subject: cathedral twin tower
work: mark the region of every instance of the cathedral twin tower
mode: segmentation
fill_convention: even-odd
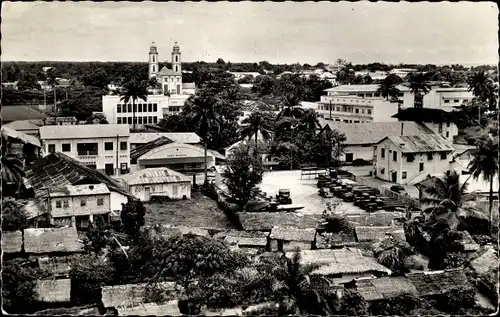
[[[172,56],[172,68],[171,70],[165,67],[163,67],[160,71],[159,67],[158,52],[156,44],[155,45],[154,41],[150,47],[149,56],[149,78],[156,77],[158,78],[159,73],[163,73],[164,75],[171,76],[181,76],[181,55],[180,48],[177,42],[175,42],[171,56]]]

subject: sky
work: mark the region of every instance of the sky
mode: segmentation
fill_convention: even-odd
[[[387,3],[383,2],[274,2],[219,2],[215,3],[183,2],[49,2],[13,2],[3,1],[2,6],[2,61],[147,61],[150,44],[154,41],[158,47],[160,61],[171,60],[170,54],[175,41],[179,42],[184,62],[202,61],[212,62],[220,58],[228,62],[257,62],[266,60],[272,63],[331,63],[340,58],[356,63],[382,62],[387,63],[452,64],[457,63],[466,65],[498,63],[498,9],[494,2]]]

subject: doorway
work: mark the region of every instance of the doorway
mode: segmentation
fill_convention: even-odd
[[[345,157],[346,162],[352,162],[353,160],[353,153],[347,153],[346,152]]]
[[[150,187],[145,187],[144,190],[144,201],[149,201],[150,199]]]
[[[113,164],[105,164],[105,174],[108,175],[114,175],[114,168]]]
[[[393,172],[392,175],[392,182],[396,183],[397,181],[397,172]]]

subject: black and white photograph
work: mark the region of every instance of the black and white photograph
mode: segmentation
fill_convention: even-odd
[[[1,310],[5,315],[128,316],[492,316],[499,313],[499,7],[495,1],[430,2],[336,1],[200,1],[2,1],[1,10]]]

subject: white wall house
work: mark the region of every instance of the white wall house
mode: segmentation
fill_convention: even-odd
[[[398,104],[394,102],[390,102],[380,97],[366,98],[355,96],[342,96],[328,95],[326,96],[322,96],[317,108],[316,112],[320,114],[325,118],[340,122],[351,123],[378,122],[384,122],[397,121],[392,117],[398,110]]]
[[[465,103],[472,100],[473,96],[472,92],[465,87],[455,87],[447,88],[433,87],[428,93],[424,95],[423,100],[423,108],[441,109],[445,111],[451,111]],[[405,91],[403,97],[402,96],[403,103],[402,107],[404,108],[413,107],[414,101],[414,95],[409,91]]]
[[[167,197],[171,199],[191,199],[191,182],[190,178],[182,174],[167,168],[148,168],[125,175],[122,178],[125,186],[134,196],[142,201],[149,201],[153,197]]]
[[[40,137],[42,141],[42,150],[45,155],[54,152],[60,152],[104,173],[108,175],[118,175],[128,173],[130,161],[129,128],[127,125],[108,124],[97,124],[93,125],[64,125],[44,126],[40,127]]]
[[[452,154],[455,149],[452,144],[439,135],[433,134],[427,134],[425,135],[397,136],[388,136],[381,140],[376,144],[374,152],[377,177],[390,182],[402,184],[414,184],[424,179],[427,175],[431,174],[443,173],[451,169]]]

